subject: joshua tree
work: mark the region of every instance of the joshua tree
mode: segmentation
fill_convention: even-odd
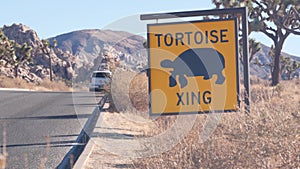
[[[26,62],[30,62],[32,61],[31,54],[32,47],[27,45],[27,43],[24,43],[21,45],[14,41],[8,39],[5,35],[1,29],[0,30],[0,59],[2,59],[6,61],[10,64],[14,66],[14,71],[15,77],[18,77],[18,72],[19,66],[23,65]]]
[[[295,61],[289,60],[291,61],[287,64],[286,69],[286,70],[288,74],[288,80],[291,80],[292,78],[292,76],[296,70],[300,68],[300,63],[294,60]]]
[[[14,46],[15,42],[14,41],[10,41],[5,35],[1,29],[0,30],[0,60],[4,60],[8,62],[8,63],[12,63],[13,60],[15,55]]]
[[[14,46],[15,52],[15,56],[13,62],[15,73],[15,77],[18,77],[18,72],[19,66],[24,64],[24,63],[28,61],[30,62],[32,61],[31,54],[32,47],[27,45],[27,43],[22,44],[24,45],[20,45],[17,43],[16,42]]]
[[[261,45],[260,43],[255,41],[255,39],[250,39],[249,42],[249,61],[250,63],[253,59],[256,53],[261,50]],[[242,49],[241,47],[239,51],[240,55],[241,56],[242,56]],[[243,58],[244,57],[240,57],[241,62],[244,64]]]
[[[280,79],[281,65],[280,67],[281,62],[280,58],[283,45],[287,37],[292,34],[296,35],[300,35],[300,13],[299,15],[300,7],[300,0],[211,0],[216,5],[217,9],[222,7],[227,8],[242,6],[247,6],[249,10],[249,21],[250,31],[256,31],[261,32],[267,36],[273,41],[274,49],[274,59],[273,63],[274,65],[271,71],[272,81],[271,85],[275,86],[279,83]]]
[[[144,43],[143,41],[143,46],[144,48],[148,48],[148,45],[146,41]]]
[[[296,61],[294,61],[289,57],[285,57],[281,55],[280,58],[280,75],[283,76],[285,72],[284,71],[288,72],[287,73],[287,78],[290,80],[293,73],[299,68],[300,68],[300,64]],[[273,60],[269,63],[262,63],[257,57],[255,60],[254,64],[256,64],[260,66],[264,66],[269,68],[271,72],[274,68],[274,64],[275,50],[273,46],[271,46],[271,49],[268,54],[272,59]]]
[[[49,72],[50,76],[50,81],[53,81],[52,69],[52,65],[51,50],[55,48],[57,46],[57,42],[56,39],[54,39],[52,44],[49,44],[51,43],[47,40],[42,40],[42,45],[39,47],[41,48],[43,53],[47,55],[49,59],[49,64],[50,74]]]

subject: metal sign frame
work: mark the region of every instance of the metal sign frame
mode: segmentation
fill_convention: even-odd
[[[162,13],[148,14],[144,14],[140,16],[140,20],[150,20],[167,19],[185,17],[190,17],[209,16],[226,15],[230,15],[233,17],[237,16],[241,16],[242,18],[242,22],[241,20],[242,25],[241,29],[242,29],[243,54],[243,58],[244,62],[243,65],[244,75],[243,73],[245,91],[244,95],[245,109],[246,113],[250,114],[250,108],[251,104],[250,97],[251,96],[250,89],[250,82],[249,61],[249,52],[248,31],[248,10],[245,6],[240,8],[216,9],[212,10],[206,10],[188,11],[178,12]]]

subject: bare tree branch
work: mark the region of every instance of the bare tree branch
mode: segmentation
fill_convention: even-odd
[[[268,36],[270,38],[274,41],[276,41],[276,36],[268,32],[267,31],[266,29],[262,29],[261,32]]]
[[[266,27],[267,32],[268,30],[273,32],[275,35],[277,31],[273,28],[269,26],[270,27]]]

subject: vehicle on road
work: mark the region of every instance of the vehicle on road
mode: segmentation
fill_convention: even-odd
[[[110,86],[111,81],[111,77],[112,73],[108,70],[103,70],[99,71],[95,71],[91,74],[89,87],[89,91],[102,91],[108,87]]]

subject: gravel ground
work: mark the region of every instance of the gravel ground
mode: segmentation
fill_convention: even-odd
[[[141,117],[131,114],[117,113],[113,113],[105,112],[101,114],[101,115],[94,130],[91,141],[94,145],[92,150],[88,158],[85,163],[83,168],[88,169],[101,169],[134,168],[131,159],[138,158],[139,156],[139,151],[143,151],[144,146],[140,144],[139,139],[144,138],[149,131],[150,125],[154,125],[151,122],[146,120]]]

